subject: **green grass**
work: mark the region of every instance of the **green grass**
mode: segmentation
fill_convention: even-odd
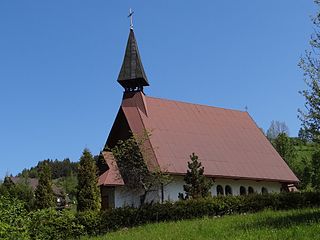
[[[82,240],[102,240],[106,239],[111,240],[147,239],[168,240],[197,239],[202,240],[206,239],[233,240],[248,240],[253,239],[264,240],[268,239],[273,240],[279,239],[283,240],[290,239],[298,240],[313,239],[320,239],[320,209],[305,209],[301,210],[281,211],[266,211],[254,214],[226,216],[219,218],[205,218],[193,220],[189,220],[174,222],[151,224],[130,229],[125,229],[102,236],[89,238],[82,238]]]

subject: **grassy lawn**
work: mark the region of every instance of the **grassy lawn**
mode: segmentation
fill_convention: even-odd
[[[320,209],[306,209],[302,210],[282,211],[266,211],[254,214],[227,216],[219,218],[207,218],[175,222],[152,224],[147,225],[130,229],[125,229],[99,237],[85,238],[81,240],[98,240],[109,239],[107,240],[152,239],[164,240],[170,239],[174,240],[191,239],[212,239],[227,240],[235,239],[244,240],[253,239],[264,240],[268,239],[272,240],[279,239],[279,240],[292,239],[296,240],[303,239],[320,239]]]

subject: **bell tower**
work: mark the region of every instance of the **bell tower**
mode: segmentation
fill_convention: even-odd
[[[132,18],[133,13],[130,8],[130,13],[128,17],[130,17],[130,31],[125,52],[125,54],[119,75],[117,80],[120,85],[125,89],[125,92],[136,92],[140,91],[143,92],[143,86],[149,86],[148,80],[144,71],[144,70],[139,52],[137,43],[133,29]]]

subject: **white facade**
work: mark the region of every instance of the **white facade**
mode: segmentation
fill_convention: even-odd
[[[226,193],[226,187],[230,185],[232,195],[240,195],[240,187],[244,188],[247,195],[249,191],[249,186],[256,193],[262,193],[262,187],[269,193],[279,193],[281,189],[281,183],[277,182],[258,181],[246,180],[219,179],[216,179],[213,186],[210,191],[212,196],[217,196],[217,187],[220,186],[222,187],[224,196]],[[115,187],[114,194],[114,207],[118,207],[129,206],[138,207],[140,204],[140,197],[142,193],[128,191],[125,187]],[[179,193],[184,193],[183,186],[185,183],[182,176],[176,176],[171,183],[163,187],[163,201],[177,201]],[[160,190],[156,192],[152,192],[147,195],[146,202],[158,202],[162,201],[162,191]]]

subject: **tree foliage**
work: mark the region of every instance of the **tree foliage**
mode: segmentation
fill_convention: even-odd
[[[92,155],[88,149],[84,149],[83,153],[81,157],[78,172],[78,176],[77,199],[77,203],[78,201],[77,210],[80,212],[90,210],[97,211],[95,210],[100,210],[101,205],[101,201],[100,190],[97,184],[98,182],[97,171],[95,161]]]
[[[291,165],[292,161],[295,157],[296,155],[294,146],[291,140],[287,135],[286,133],[280,133],[274,140],[272,143],[274,147],[282,158],[286,161],[287,164]]]
[[[319,60],[320,52],[320,13],[319,9],[320,5],[320,0],[315,0],[315,4],[318,6],[318,11],[313,18],[314,31],[309,42],[311,49],[306,51],[304,57],[301,58],[299,65],[304,73],[304,80],[308,88],[299,92],[304,96],[305,100],[305,110],[299,109],[299,117],[305,130],[310,134],[314,142],[320,143],[320,58]]]
[[[133,135],[126,140],[120,140],[117,145],[113,148],[111,150],[116,160],[121,176],[124,181],[126,186],[129,190],[142,193],[141,198],[141,204],[144,204],[148,193],[159,190],[161,186],[168,184],[171,180],[170,176],[165,172],[161,171],[158,169],[149,170],[146,164],[150,159],[149,149],[146,148],[144,143],[150,135],[146,133],[141,136]]]
[[[29,211],[33,210],[35,202],[34,193],[31,186],[26,182],[26,179],[22,178],[20,182],[14,183],[9,176],[6,176],[3,183],[0,186],[0,195],[6,196],[10,198],[11,199],[15,198],[19,200],[24,204],[25,208]]]
[[[312,156],[312,167],[313,169],[311,179],[312,186],[314,190],[320,191],[320,152],[319,150],[315,152],[314,153]]]
[[[284,133],[287,135],[289,135],[289,129],[285,122],[275,121],[273,120],[271,123],[271,124],[267,131],[267,138],[270,140],[272,140],[276,138],[279,134]]]
[[[39,182],[37,187],[35,191],[35,202],[36,208],[41,209],[49,208],[55,206],[55,200],[54,193],[52,187],[51,171],[49,166],[47,163],[43,163],[40,168],[41,170],[39,176]]]
[[[190,160],[192,160],[188,162],[188,169],[186,174],[184,178],[185,183],[186,183],[183,187],[186,194],[186,199],[190,198],[195,199],[202,198],[206,197],[210,195],[209,191],[213,184],[212,180],[205,177],[204,174],[204,168],[199,160],[198,156],[193,153],[190,156]]]
[[[19,239],[20,240],[25,240],[29,239],[28,229],[29,219],[23,203],[17,199],[5,196],[0,196],[0,239],[13,240]]]
[[[73,176],[77,174],[78,164],[77,162],[72,162],[67,158],[63,160],[51,160],[49,159],[41,161],[38,162],[37,166],[33,167],[29,169],[25,169],[20,173],[18,175],[19,177],[24,176],[22,177],[37,178],[39,177],[39,175],[41,167],[44,163],[48,164],[51,170],[52,179],[57,179],[63,177],[68,177],[73,175]]]

